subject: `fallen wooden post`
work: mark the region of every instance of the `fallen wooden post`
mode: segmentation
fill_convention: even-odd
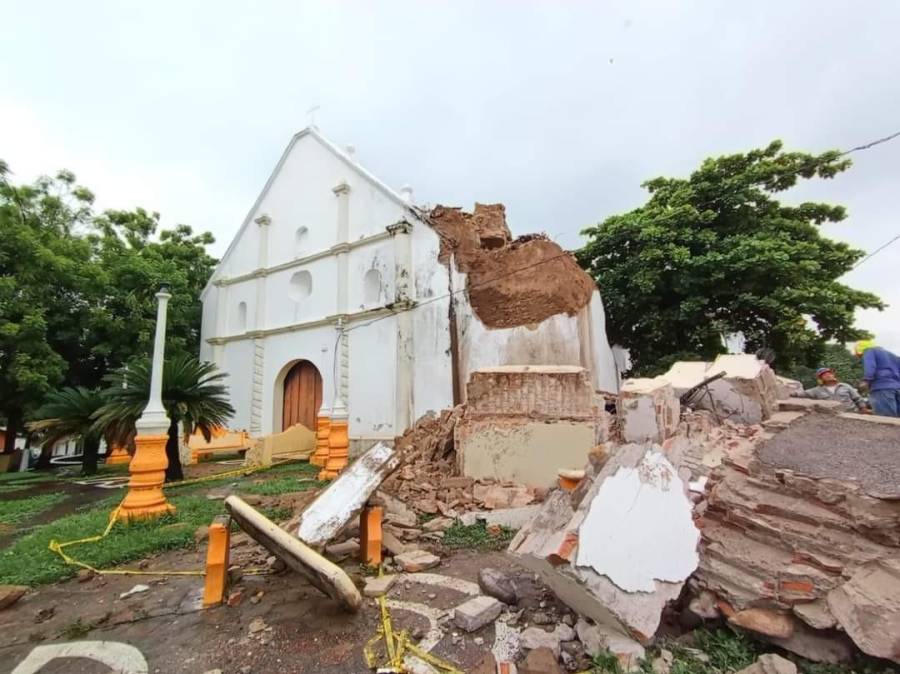
[[[362,598],[357,588],[347,574],[339,567],[323,557],[299,540],[283,530],[237,496],[229,496],[225,501],[225,505],[233,518],[247,534],[284,562],[287,566],[304,576],[317,588],[352,612],[356,612],[361,606]]]

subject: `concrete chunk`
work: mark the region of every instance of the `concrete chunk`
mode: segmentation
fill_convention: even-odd
[[[454,614],[454,622],[459,628],[468,632],[472,632],[481,628],[497,619],[502,609],[502,605],[497,599],[487,596],[477,596],[456,607]]]
[[[537,573],[559,598],[580,614],[623,634],[632,634],[641,640],[649,641],[657,630],[666,603],[677,598],[686,579],[697,565],[696,545],[700,537],[692,518],[690,501],[683,481],[656,445],[630,444],[623,446],[598,470],[591,466],[584,481],[575,492],[552,491],[537,516],[523,528],[510,544],[509,550],[521,563]]]
[[[414,573],[422,571],[438,566],[440,562],[440,558],[433,554],[422,550],[413,550],[394,556],[394,562],[404,571],[410,573]]]
[[[372,598],[381,596],[387,593],[396,581],[397,575],[384,575],[382,576],[367,578],[363,592],[364,596]]]
[[[621,422],[623,436],[626,442],[652,441],[660,443],[676,433],[680,416],[680,404],[671,385],[662,376],[652,379],[630,379],[623,382],[617,402],[617,414]]]

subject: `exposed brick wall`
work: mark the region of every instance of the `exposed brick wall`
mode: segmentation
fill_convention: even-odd
[[[510,416],[544,419],[581,419],[593,421],[597,415],[598,404],[586,369],[573,367],[521,366],[487,369],[473,372],[467,386],[467,417]]]

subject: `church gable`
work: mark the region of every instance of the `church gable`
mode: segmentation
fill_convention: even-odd
[[[398,195],[357,164],[352,157],[329,142],[311,128],[296,135],[286,149],[260,195],[224,256],[213,278],[231,278],[248,274],[259,267],[260,251],[259,227],[251,225],[260,218],[269,218],[267,265],[272,267],[326,251],[337,243],[338,200],[336,191],[349,188],[349,242],[385,232],[385,227],[410,215],[409,208]]]

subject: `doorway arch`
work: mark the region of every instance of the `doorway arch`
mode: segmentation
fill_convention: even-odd
[[[314,364],[306,360],[299,360],[291,366],[284,376],[283,387],[281,430],[285,430],[298,423],[303,424],[308,430],[316,431],[316,419],[322,404],[322,377]]]

